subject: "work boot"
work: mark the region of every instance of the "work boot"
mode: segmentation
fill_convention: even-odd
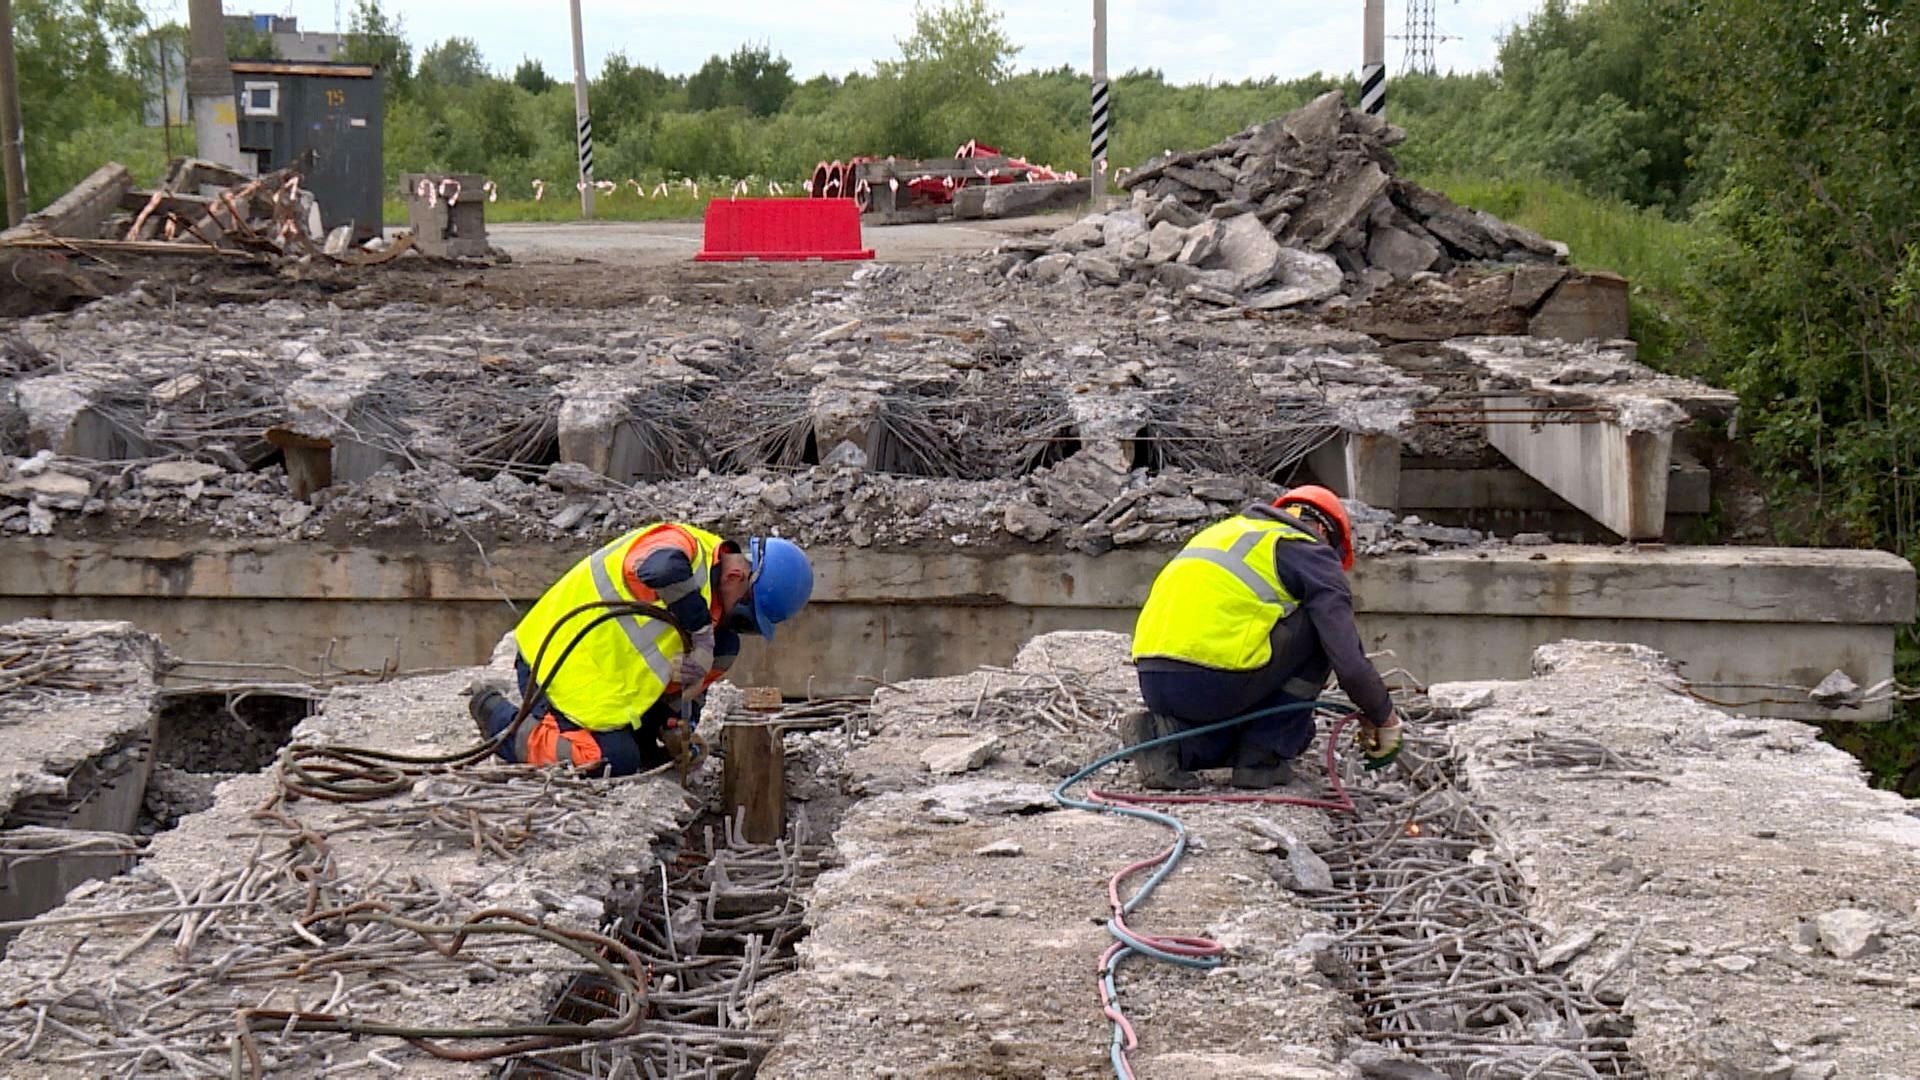
[[[1176,744],[1167,744],[1136,753],[1133,758],[1141,786],[1153,790],[1191,790],[1201,786],[1201,781],[1194,773],[1180,767],[1178,750]],[[1171,734],[1180,729],[1170,719],[1143,709],[1129,713],[1121,719],[1118,732],[1127,745],[1134,746]]]
[[[1294,774],[1290,761],[1263,750],[1248,751],[1243,749],[1237,754],[1230,778],[1230,784],[1235,788],[1251,790],[1264,790],[1283,786],[1291,782]]]
[[[500,691],[490,688],[481,688],[469,698],[469,710],[481,739],[492,739],[498,729],[492,727],[489,720],[503,711],[509,717],[518,710]]]

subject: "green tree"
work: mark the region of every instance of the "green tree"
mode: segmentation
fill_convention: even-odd
[[[1005,33],[1001,15],[982,0],[944,0],[935,7],[916,3],[913,34],[899,43],[901,59],[879,64],[876,79],[860,87],[854,96],[866,114],[872,144],[866,151],[920,158],[951,154],[955,146],[971,137],[991,141],[991,126],[1010,103],[1003,90],[1019,50]]]
[[[77,161],[68,149],[83,146],[96,151],[90,130],[95,124],[137,128],[142,95],[138,83],[115,59],[129,52],[145,19],[133,0],[16,0],[13,10],[17,75],[30,199],[38,207],[52,201],[105,160]]]
[[[489,78],[489,74],[477,45],[472,39],[455,36],[427,48],[421,56],[416,74],[419,79],[446,87],[471,87]]]
[[[545,71],[542,64],[538,59],[524,58],[514,72],[512,78],[514,84],[528,93],[537,96],[543,94],[557,84]]]
[[[783,57],[774,57],[766,45],[750,45],[741,45],[726,61],[727,75],[732,94],[731,104],[741,106],[754,116],[770,116],[781,111],[797,86],[791,72],[791,64]]]
[[[1710,347],[1704,371],[1741,393],[1741,428],[1754,460],[1774,487],[1773,512],[1778,533],[1802,543],[1872,544],[1920,561],[1920,214],[1920,105],[1913,72],[1920,71],[1920,28],[1904,5],[1880,0],[1797,0],[1793,5],[1747,0],[1703,2],[1685,45],[1698,58],[1692,83],[1715,118],[1713,153],[1724,172],[1704,214],[1722,241],[1698,267],[1698,309]],[[1841,737],[1884,779],[1904,770],[1909,783],[1920,783],[1920,712],[1909,706],[1903,720]],[[1902,636],[1898,673],[1912,683],[1920,660],[1912,626]]]
[[[655,115],[674,107],[679,88],[674,80],[653,68],[633,65],[623,52],[614,52],[605,59],[599,78],[590,86],[596,136],[607,142],[617,142],[626,132],[644,129]]]
[[[386,15],[378,0],[355,0],[355,7],[342,57],[347,62],[376,65],[381,69],[389,92],[396,98],[404,96],[411,84],[412,70],[412,49],[405,39],[401,19]]]
[[[226,49],[229,60],[277,60],[282,58],[278,47],[271,34],[255,27],[250,23],[243,25],[231,22],[226,25]]]

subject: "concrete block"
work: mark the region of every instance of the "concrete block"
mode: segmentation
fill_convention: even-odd
[[[153,456],[152,445],[136,431],[112,421],[94,406],[103,388],[92,380],[76,375],[55,375],[25,380],[18,385],[14,398],[26,418],[29,449],[34,452],[50,451],[58,455],[98,460],[124,460]]]
[[[1629,336],[1628,282],[1623,277],[1603,272],[1569,275],[1544,301],[1529,323],[1529,334],[1573,342],[1592,340],[1605,341]]]
[[[1631,430],[1613,419],[1581,423],[1488,423],[1485,428],[1487,441],[1530,476],[1625,540],[1659,540],[1663,534],[1667,511],[1673,430]],[[1485,403],[1492,410],[1529,408],[1539,404],[1528,397],[1490,397]]]
[[[1074,208],[1091,200],[1091,182],[1087,180],[1018,183],[987,186],[980,215],[990,219],[1039,214]]]
[[[328,446],[328,480],[349,483],[365,480],[390,465],[401,470],[412,467],[406,456],[365,440],[363,436],[393,429],[370,404],[374,387],[388,374],[375,364],[351,363],[330,368],[317,358],[307,365],[309,373],[289,385],[283,396],[289,417],[283,429],[289,434],[288,443],[301,442],[308,450]]]
[[[1344,498],[1353,499],[1381,509],[1399,509],[1401,502],[1401,440],[1388,434],[1343,433],[1312,452],[1307,459],[1308,467],[1319,480]]]
[[[428,256],[444,258],[484,258],[490,254],[484,219],[485,198],[482,188],[486,178],[476,174],[414,174],[400,176],[400,190],[407,203],[409,224],[413,233],[416,248]],[[434,193],[430,198],[420,191],[423,183],[432,186]]]
[[[1153,226],[1148,236],[1149,246],[1145,261],[1150,265],[1158,266],[1169,262],[1176,258],[1185,246],[1187,236],[1186,229],[1164,220]]]

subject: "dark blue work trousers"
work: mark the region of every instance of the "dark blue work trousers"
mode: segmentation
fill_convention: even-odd
[[[651,741],[655,752],[652,756],[644,752],[635,729],[630,727],[606,731],[588,730],[600,750],[607,776],[628,776],[663,762],[666,755],[658,746],[659,722],[654,720]],[[502,697],[494,699],[484,720],[488,736],[496,736],[510,724],[518,711],[518,705]],[[546,712],[553,712],[561,731],[582,730],[543,698],[531,709],[527,724],[536,723]],[[523,701],[532,689],[531,671],[524,659],[516,658],[516,672]],[[501,743],[497,753],[505,760],[516,763],[511,740]]]
[[[1332,666],[1307,624],[1298,617],[1278,623],[1272,636],[1272,660],[1262,668],[1244,672],[1222,671],[1173,659],[1143,658],[1137,664],[1138,681],[1146,707],[1188,729],[1201,727],[1255,711],[1314,700]],[[1239,764],[1263,766],[1299,757],[1312,742],[1316,731],[1313,709],[1303,708],[1176,742],[1183,770],[1223,768]]]

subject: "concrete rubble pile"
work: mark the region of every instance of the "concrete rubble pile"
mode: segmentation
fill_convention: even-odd
[[[221,537],[362,535],[388,527],[522,537],[593,536],[664,515],[783,530],[816,542],[885,546],[938,539],[962,546],[1045,542],[1084,551],[1175,541],[1203,522],[1303,479],[1303,461],[1349,434],[1379,435],[1412,452],[1454,457],[1469,442],[1490,453],[1473,426],[1425,421],[1423,410],[1496,392],[1617,410],[1644,399],[1652,419],[1684,424],[1684,411],[1654,416],[1666,398],[1703,389],[1654,376],[1623,350],[1508,337],[1388,348],[1354,331],[1201,320],[1117,288],[1069,314],[1035,291],[991,276],[973,261],[919,268],[862,267],[842,286],[770,312],[655,305],[636,313],[502,309],[459,314],[401,302],[350,316],[329,305],[286,299],[208,307],[170,304],[139,289],[69,313],[18,320],[0,338],[0,530],[31,535],[98,535],[198,525]],[[1476,542],[1467,531],[1382,523],[1384,551]]]
[[[55,202],[0,235],[0,255],[11,249],[88,250],[103,244],[135,253],[215,256],[316,257],[351,263],[399,253],[405,247],[375,238],[364,252],[355,248],[350,224],[326,230],[317,198],[301,186],[300,171],[291,168],[253,177],[203,159],[177,158],[160,184],[151,190],[137,190],[128,168],[114,161],[104,165]]]
[[[1158,157],[1119,181],[1134,197],[1128,209],[1090,215],[1049,237],[1003,244],[1003,269],[1020,278],[1111,286],[1127,281],[1149,284],[1192,301],[1263,311],[1345,305],[1397,283],[1427,284],[1457,269],[1482,264],[1534,267],[1524,278],[1502,279],[1501,325],[1485,321],[1460,333],[1521,332],[1564,282],[1588,279],[1563,267],[1565,247],[1397,177],[1390,149],[1405,137],[1400,130],[1345,106],[1338,92],[1331,92],[1282,118],[1248,129],[1210,148]]]

